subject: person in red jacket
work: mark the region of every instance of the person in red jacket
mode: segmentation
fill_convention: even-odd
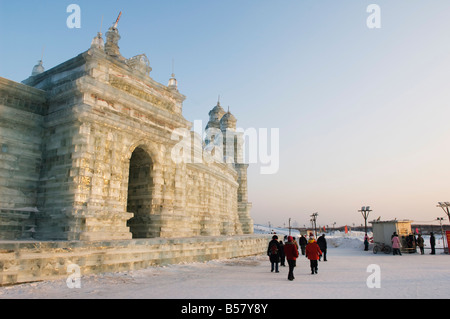
[[[296,259],[299,255],[297,247],[294,241],[292,236],[288,236],[288,241],[284,246],[285,255],[288,262],[289,269],[288,278],[291,281],[295,279],[293,271],[296,266]]]
[[[322,256],[322,251],[321,251],[319,246],[313,237],[308,242],[307,247],[306,245],[305,253],[306,257],[310,260],[310,265],[312,274],[317,274],[318,268],[318,261],[321,254]]]

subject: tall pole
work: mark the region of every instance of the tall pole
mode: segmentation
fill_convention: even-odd
[[[122,11],[121,11],[118,16],[115,23],[114,22],[113,29],[117,29],[118,24],[122,14]]]
[[[369,214],[372,210],[370,210],[370,206],[364,206],[360,209],[362,210],[358,210],[362,215],[365,221],[365,233],[367,236],[367,221]]]
[[[314,235],[316,239],[317,237],[316,222],[318,214],[317,212],[311,215],[312,219],[311,220],[314,226]]]
[[[443,242],[444,254],[446,250],[445,244],[445,240],[446,241],[444,236],[444,232],[442,224],[443,219],[442,217],[438,217],[437,220],[439,220],[441,229],[441,234]]]
[[[291,236],[291,218],[289,218],[289,236]]]

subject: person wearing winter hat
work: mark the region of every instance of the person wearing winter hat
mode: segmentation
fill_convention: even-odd
[[[305,251],[306,259],[307,257],[310,261],[310,265],[312,274],[317,274],[318,268],[318,261],[321,254],[322,256],[322,251],[321,251],[319,246],[315,240],[314,238],[310,238],[306,247]]]
[[[278,241],[278,236],[274,235],[269,243],[267,251],[267,254],[271,263],[271,272],[276,271],[274,272],[279,273],[278,264],[280,261],[280,249],[281,249],[280,245]]]
[[[284,250],[286,258],[287,259],[289,268],[288,279],[289,280],[291,281],[295,279],[294,274],[294,269],[296,266],[296,260],[299,255],[297,247],[292,236],[288,236],[288,241],[284,246]]]

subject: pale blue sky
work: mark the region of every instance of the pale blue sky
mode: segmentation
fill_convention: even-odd
[[[143,53],[147,54],[153,70],[150,76],[166,85],[171,72],[173,58],[180,91],[187,96],[183,112],[188,121],[203,120],[206,124],[208,112],[215,104],[220,93],[223,107],[228,107],[237,118],[239,128],[280,128],[280,169],[276,175],[260,175],[258,165],[252,165],[249,171],[249,198],[253,203],[252,216],[257,223],[283,224],[290,217],[300,225],[308,224],[311,213],[319,212],[318,223],[323,224],[360,224],[362,219],[357,211],[362,205],[372,205],[372,217],[393,218],[429,221],[443,214],[436,206],[437,201],[450,201],[450,126],[448,122],[450,118],[450,2],[446,0],[370,0],[322,0],[271,1],[261,0],[85,1],[8,1],[0,0],[0,76],[19,81],[28,78],[45,45],[44,66],[49,69],[88,49],[104,15],[103,32],[114,22],[119,11],[124,11],[119,25],[121,54],[127,58]],[[368,29],[366,8],[371,2],[381,6],[382,29]],[[67,7],[71,2],[81,6],[81,29],[70,29],[66,27]]]

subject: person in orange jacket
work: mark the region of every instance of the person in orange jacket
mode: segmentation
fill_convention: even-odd
[[[322,251],[321,251],[319,246],[314,238],[310,238],[306,247],[305,252],[306,258],[310,259],[311,274],[317,274],[318,270],[318,262],[319,258],[322,254]]]
[[[291,281],[295,279],[293,271],[296,266],[296,260],[299,255],[297,247],[292,236],[288,236],[288,241],[284,246],[285,255],[288,262],[289,269],[288,278]]]

